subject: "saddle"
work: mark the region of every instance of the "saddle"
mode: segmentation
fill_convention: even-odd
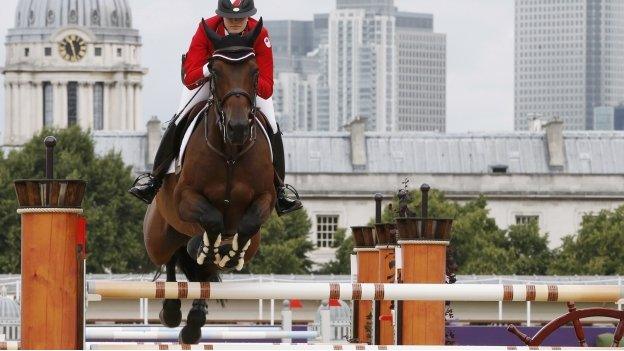
[[[169,168],[167,174],[179,174],[182,168],[184,157],[186,147],[191,136],[206,115],[204,112],[209,108],[210,108],[209,101],[202,101],[197,103],[186,113],[177,120],[175,144],[176,145],[175,150],[179,150],[178,155],[174,160]],[[268,143],[272,162],[273,160],[272,140],[270,136],[274,134],[274,133],[265,115],[260,110],[255,114],[260,128]]]

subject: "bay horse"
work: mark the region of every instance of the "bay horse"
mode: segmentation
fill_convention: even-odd
[[[274,171],[269,141],[264,135],[268,126],[255,105],[258,69],[253,50],[254,43],[262,29],[262,18],[253,30],[246,35],[229,35],[222,37],[204,25],[204,29],[215,49],[213,57],[209,60],[211,100],[194,106],[188,116],[201,115],[189,140],[180,172],[167,176],[153,203],[148,207],[144,220],[144,242],[151,261],[158,266],[166,265],[167,281],[176,281],[176,265],[191,282],[219,281],[219,271],[239,269],[255,255],[260,243],[259,229],[269,217],[275,205]],[[180,333],[179,340],[185,344],[197,343],[201,337],[201,328],[206,322],[207,303],[204,299],[193,300],[193,306],[188,314],[186,324]],[[177,327],[181,322],[181,300],[165,299],[160,314],[160,321],[167,327]]]

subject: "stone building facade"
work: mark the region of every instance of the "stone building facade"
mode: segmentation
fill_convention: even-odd
[[[21,145],[44,126],[65,127],[74,124],[97,131],[134,131],[143,129],[142,106],[143,77],[147,72],[141,65],[141,39],[138,31],[132,28],[132,17],[131,10],[126,1],[105,0],[85,1],[38,0],[34,1],[21,0],[17,6],[14,28],[10,29],[6,38],[6,60],[3,72],[5,76],[5,108],[4,145]]]

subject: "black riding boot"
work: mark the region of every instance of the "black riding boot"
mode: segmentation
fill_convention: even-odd
[[[276,174],[275,179],[275,185],[277,194],[276,209],[278,215],[281,216],[293,212],[302,208],[303,207],[298,194],[293,187],[284,183],[285,175],[285,161],[282,134],[278,126],[278,131],[271,137],[271,141],[273,152],[273,162]],[[296,198],[291,198],[287,196],[286,191],[288,189],[292,190]]]
[[[133,195],[148,204],[152,202],[162,184],[162,181],[172,161],[175,159],[177,150],[176,143],[176,124],[172,121],[167,128],[161,141],[154,160],[153,170],[151,174],[143,174],[136,179],[132,188],[127,191]]]

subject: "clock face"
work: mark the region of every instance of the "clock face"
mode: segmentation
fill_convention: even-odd
[[[80,37],[76,35],[69,35],[59,42],[59,52],[62,58],[68,61],[72,62],[76,62],[80,60],[85,56],[86,52],[86,42]]]

